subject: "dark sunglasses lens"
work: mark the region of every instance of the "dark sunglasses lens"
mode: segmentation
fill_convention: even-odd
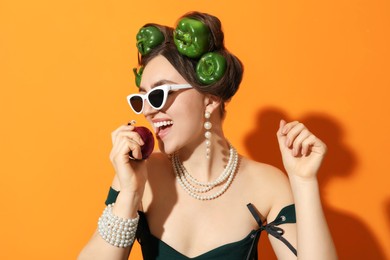
[[[163,103],[164,95],[164,91],[160,89],[156,89],[156,90],[151,91],[148,97],[148,99],[151,105],[155,108],[156,108],[160,109]]]
[[[141,97],[138,96],[134,96],[130,98],[130,103],[132,107],[135,111],[139,113],[140,112],[141,112],[143,105],[143,101]]]

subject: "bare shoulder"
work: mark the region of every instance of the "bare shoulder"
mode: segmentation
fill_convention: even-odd
[[[240,178],[245,186],[246,187],[251,190],[250,194],[253,202],[264,217],[273,217],[275,209],[280,209],[285,206],[293,203],[293,199],[289,180],[286,174],[281,170],[271,165],[255,161],[245,157],[241,157],[240,172]]]
[[[241,157],[240,171],[248,177],[253,184],[259,187],[267,186],[270,190],[289,189],[290,186],[288,178],[286,174],[276,167],[268,164],[258,162],[245,157]]]

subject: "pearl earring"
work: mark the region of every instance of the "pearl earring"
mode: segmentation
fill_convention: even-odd
[[[206,111],[204,117],[205,115],[206,122],[204,123],[204,127],[206,131],[205,133],[206,143],[206,158],[209,159],[210,159],[211,147],[211,140],[210,142],[211,136],[211,132],[209,131],[212,127],[212,123],[209,120],[211,115],[210,112]]]

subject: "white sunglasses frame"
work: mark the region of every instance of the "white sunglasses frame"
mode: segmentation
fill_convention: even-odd
[[[163,84],[165,85],[158,86],[153,88],[146,93],[144,94],[135,93],[137,94],[131,94],[127,96],[127,101],[132,110],[137,114],[141,114],[143,112],[145,104],[145,99],[153,109],[160,110],[164,107],[168,97],[168,92],[172,90],[176,90],[194,88],[189,84]],[[159,89],[163,90],[164,95],[163,96],[163,100],[161,106],[157,107],[153,106],[150,102],[148,97],[151,92]],[[140,112],[135,111],[135,110],[131,104],[130,99],[134,97],[140,97],[142,100],[142,107],[140,111]]]

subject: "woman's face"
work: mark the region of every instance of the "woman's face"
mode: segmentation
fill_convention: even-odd
[[[165,105],[160,111],[153,108],[145,101],[143,113],[154,129],[158,142],[160,150],[166,154],[170,154],[189,144],[195,145],[204,140],[203,133],[203,127],[205,107],[205,96],[192,88],[189,89],[174,90],[169,94]],[[145,67],[142,77],[140,93],[145,93],[154,87],[160,86],[166,84],[189,84],[177,71],[166,58],[160,55],[152,59]],[[165,123],[165,127],[160,125]]]

